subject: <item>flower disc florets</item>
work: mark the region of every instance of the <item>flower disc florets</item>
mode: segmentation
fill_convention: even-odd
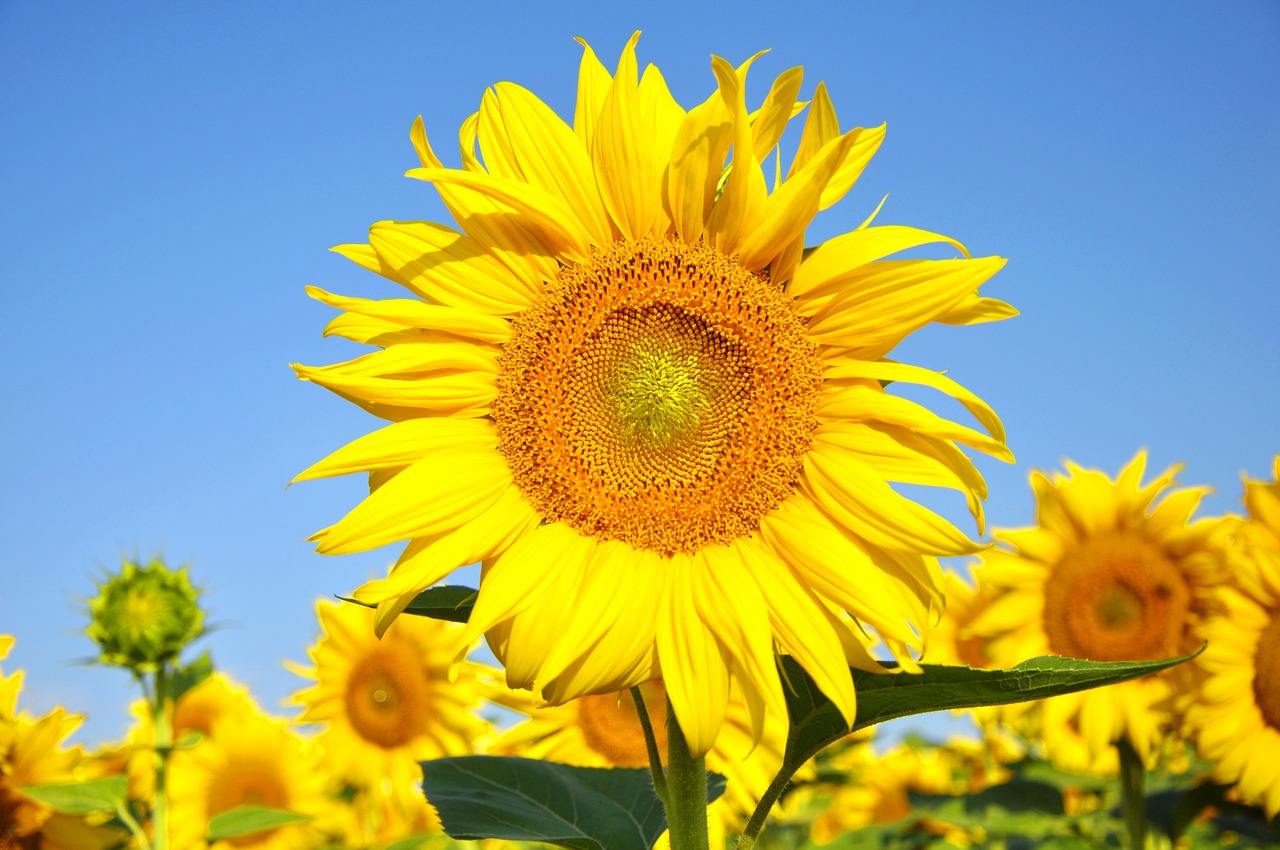
[[[101,648],[100,661],[142,672],[156,670],[160,664],[176,657],[184,646],[202,634],[203,613],[198,604],[199,591],[190,582],[186,568],[171,570],[157,558],[144,567],[125,560],[120,574],[110,577],[100,585],[98,595],[90,601],[91,622],[86,632]]]

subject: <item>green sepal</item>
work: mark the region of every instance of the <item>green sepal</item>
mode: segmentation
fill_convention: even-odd
[[[551,843],[574,850],[649,850],[667,827],[663,806],[654,792],[649,770],[641,768],[585,768],[532,759],[492,756],[462,756],[422,762],[424,794],[438,813],[445,832],[456,840],[472,840],[488,838]],[[727,781],[720,774],[708,773],[708,803],[723,794]]]
[[[474,606],[478,591],[464,586],[439,586],[426,589],[417,595],[401,613],[461,623],[467,622]],[[360,602],[353,598],[338,596],[340,600],[373,608],[377,605]]]

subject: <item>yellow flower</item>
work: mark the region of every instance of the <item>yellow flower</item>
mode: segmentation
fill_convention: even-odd
[[[586,696],[558,706],[542,707],[524,706],[520,709],[530,717],[507,730],[485,750],[493,755],[510,755],[549,760],[582,767],[648,767],[650,763],[635,703],[628,692]],[[740,829],[781,765],[786,737],[786,723],[770,716],[762,740],[754,747],[749,715],[741,695],[735,689],[728,702],[724,727],[713,748],[706,755],[706,768],[724,775],[728,781],[726,793],[711,806],[709,822],[713,846],[721,846],[715,840]],[[649,682],[640,686],[662,761],[666,761],[667,739],[666,734],[667,702],[662,682]]]
[[[325,794],[325,777],[312,751],[305,749],[303,740],[282,721],[257,713],[236,717],[222,717],[215,721],[210,735],[193,748],[176,750],[170,762],[169,787],[173,847],[204,848],[209,818],[240,806],[255,805],[313,816],[324,814],[329,802]],[[308,823],[278,827],[212,845],[216,848],[247,850],[294,850],[317,845],[319,833]]]
[[[226,717],[236,720],[260,711],[244,686],[234,682],[222,672],[215,672],[208,679],[181,695],[174,705],[172,740],[182,747],[190,745],[193,735],[208,736],[218,719]],[[127,768],[130,784],[130,793],[135,799],[150,800],[154,787],[155,759],[153,747],[154,731],[148,706],[142,701],[137,701],[130,708],[137,722],[130,736],[132,748],[128,758]]]
[[[999,548],[983,554],[982,578],[997,597],[969,628],[990,637],[991,656],[1002,666],[1048,654],[1102,661],[1163,659],[1193,653],[1201,644],[1194,627],[1212,606],[1212,590],[1219,574],[1210,520],[1190,521],[1205,488],[1174,489],[1176,466],[1144,485],[1145,452],[1139,452],[1114,481],[1103,473],[1067,463],[1067,475],[1032,473],[1031,483],[1037,498],[1037,527],[994,532]],[[1160,675],[1047,700],[1018,721],[1019,728],[1044,740],[1049,756],[1062,765],[1099,770],[1114,765],[1113,744],[1126,737],[1143,759],[1149,759],[1172,730],[1171,700],[1184,687],[1188,669],[1179,666]]]
[[[758,111],[744,100],[747,69],[713,57],[716,91],[689,112],[676,103],[656,67],[639,74],[632,37],[612,76],[585,44],[572,128],[530,92],[512,83],[497,83],[462,127],[462,168],[446,168],[430,147],[420,118],[410,133],[422,165],[409,175],[434,184],[458,225],[383,221],[372,226],[368,243],[334,249],[408,289],[408,298],[374,301],[310,290],[314,297],[344,311],[326,331],[381,349],[350,362],[296,372],[394,424],[356,441],[297,476],[304,479],[368,471],[372,493],[345,518],[314,535],[321,553],[342,554],[409,540],[391,576],[359,587],[356,598],[377,606],[380,631],[418,594],[468,562],[484,562],[480,595],[460,646],[485,633],[513,688],[531,688],[552,705],[661,678],[694,754],[709,751],[726,714],[731,678],[739,681],[758,738],[767,712],[786,716],[774,648],[794,655],[849,720],[856,710],[849,664],[875,669],[845,612],[873,629],[908,668],[943,588],[934,556],[971,553],[983,548],[948,522],[894,491],[890,482],[950,487],[963,494],[980,527],[985,484],[957,443],[1009,461],[1000,421],[984,402],[940,373],[885,359],[900,340],[929,323],[969,324],[1009,317],[1015,310],[977,292],[1005,260],[971,257],[955,239],[903,226],[861,227],[806,253],[805,230],[816,214],[844,197],[883,140],[884,127],[841,132],[824,86],[818,86],[785,180],[778,160],[771,193],[763,166],[799,105],[800,68],[779,75]],[[883,388],[889,382],[927,386],[961,401],[987,433],[954,423]],[[946,260],[882,260],[926,243],[948,243],[964,256]]]
[[[0,848],[25,847],[24,838],[39,847],[44,831],[54,816],[52,810],[21,793],[18,789],[25,786],[71,782],[79,780],[76,771],[85,758],[81,747],[64,748],[65,739],[79,726],[82,717],[69,714],[62,708],[56,708],[44,716],[34,720],[24,715],[9,718],[5,723],[9,731],[0,742]],[[55,830],[64,827],[64,819],[59,818],[54,824]]]
[[[316,607],[323,634],[309,652],[314,668],[290,665],[295,672],[316,682],[292,698],[306,708],[298,722],[325,724],[318,740],[333,771],[351,784],[380,796],[395,796],[412,820],[420,820],[425,804],[420,795],[410,796],[420,785],[419,761],[474,752],[474,742],[489,731],[490,725],[476,713],[486,691],[483,666],[464,662],[452,683],[448,680],[460,625],[418,617],[401,618],[380,640],[373,634],[373,610],[361,606],[320,600]]]
[[[1230,584],[1221,591],[1222,611],[1205,622],[1199,634],[1209,645],[1196,662],[1206,677],[1197,690],[1196,701],[1188,711],[1188,721],[1195,731],[1201,757],[1215,762],[1214,777],[1224,783],[1235,783],[1248,798],[1261,801],[1272,818],[1280,811],[1280,456],[1276,456],[1272,482],[1246,481],[1244,498],[1249,518],[1233,530],[1234,541],[1226,550]]]

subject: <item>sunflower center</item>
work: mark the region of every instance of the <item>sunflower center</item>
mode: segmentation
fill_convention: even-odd
[[[346,713],[353,730],[368,742],[384,749],[393,749],[406,745],[426,731],[430,702],[430,686],[420,654],[411,645],[388,636],[354,665],[348,678],[345,697]]]
[[[548,521],[564,521],[586,536],[618,540],[663,553],[690,552],[757,531],[760,518],[794,491],[814,428],[822,368],[817,351],[789,300],[779,289],[711,248],[667,240],[620,242],[595,254],[587,264],[565,268],[544,296],[512,322],[512,337],[504,348],[492,414],[500,434],[500,447],[523,494]]]
[[[1255,675],[1253,683],[1254,694],[1261,713],[1266,723],[1274,729],[1280,730],[1280,614],[1277,614],[1262,632],[1257,647],[1255,657]]]
[[[622,767],[643,767],[649,765],[648,751],[635,703],[628,692],[586,696],[576,700],[579,727],[588,746],[604,758],[612,765]],[[660,682],[649,682],[640,686],[659,751],[664,761],[667,747],[665,690]]]
[[[1191,599],[1188,583],[1168,556],[1156,545],[1134,534],[1119,532],[1095,535],[1078,544],[1060,559],[1046,585],[1044,621],[1051,651],[1058,655],[1101,661],[1148,660],[1177,656],[1183,647]]]

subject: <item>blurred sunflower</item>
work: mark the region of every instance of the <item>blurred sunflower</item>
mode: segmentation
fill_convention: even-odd
[[[1113,482],[1106,474],[1067,463],[1067,475],[1032,472],[1031,483],[1037,499],[1037,527],[993,532],[999,548],[982,554],[981,576],[997,597],[969,628],[990,638],[990,651],[999,667],[1047,654],[1101,661],[1164,659],[1194,652],[1202,643],[1194,629],[1212,605],[1213,590],[1220,574],[1213,538],[1217,520],[1191,520],[1206,488],[1174,488],[1176,466],[1143,485],[1146,455],[1140,451]],[[1173,727],[1171,699],[1186,686],[1188,670],[1182,665],[1159,675],[1051,699],[1019,721],[1020,729],[1043,739],[1048,754],[1060,762],[1067,756],[1076,768],[1113,765],[1112,746],[1125,737],[1144,760],[1150,760]]]
[[[1249,519],[1231,530],[1233,539],[1226,549],[1230,583],[1221,590],[1222,611],[1204,622],[1200,634],[1209,645],[1196,662],[1205,675],[1188,714],[1201,756],[1214,762],[1213,775],[1219,782],[1235,783],[1245,797],[1261,801],[1272,818],[1280,811],[1280,455],[1274,460],[1273,482],[1246,481],[1244,499]]]
[[[22,679],[22,672],[18,671],[0,680],[0,848],[42,847],[47,843],[46,828],[62,834],[75,829],[80,819],[57,815],[48,807],[23,794],[19,789],[25,786],[71,782],[82,778],[76,772],[85,760],[85,754],[79,746],[65,747],[65,741],[81,724],[82,716],[70,714],[60,707],[37,719],[18,713],[16,702]],[[12,637],[0,636],[0,658],[5,657],[13,642]]]
[[[295,694],[292,700],[305,708],[298,722],[324,724],[318,740],[333,771],[353,786],[400,795],[409,794],[420,784],[419,761],[474,752],[474,741],[488,733],[491,725],[477,714],[486,692],[485,667],[464,661],[452,682],[449,677],[460,625],[421,617],[403,617],[378,640],[373,631],[374,612],[366,607],[320,600],[315,604],[323,635],[307,652],[315,667],[288,665],[297,674],[314,681],[314,685]],[[402,801],[414,809],[426,805],[419,796]]]
[[[234,721],[259,711],[247,689],[220,672],[215,672],[200,684],[182,694],[174,705],[172,720],[172,739],[180,747],[190,745],[194,736],[208,736],[218,719],[226,717]],[[154,729],[147,704],[139,699],[130,707],[135,719],[135,725],[130,735],[131,750],[127,767],[130,784],[130,795],[136,799],[149,800],[153,796],[155,771],[154,756]]]
[[[850,721],[856,710],[849,664],[876,669],[842,611],[871,626],[908,669],[943,587],[933,556],[971,553],[983,548],[948,522],[892,489],[892,481],[946,487],[962,492],[981,530],[985,483],[956,443],[1010,461],[1000,420],[983,401],[942,374],[885,358],[902,339],[931,322],[969,324],[1006,318],[1017,311],[977,291],[1006,261],[977,257],[951,238],[904,226],[861,227],[807,252],[804,231],[816,214],[845,196],[883,140],[884,127],[841,131],[824,86],[818,85],[785,180],[779,153],[771,193],[762,164],[799,110],[800,67],[779,75],[759,109],[747,110],[747,68],[712,57],[717,89],[692,111],[677,105],[656,67],[638,72],[633,36],[611,76],[585,42],[572,128],[532,93],[512,83],[497,83],[461,128],[461,168],[444,168],[418,119],[410,134],[423,166],[408,173],[435,186],[460,229],[427,222],[379,222],[366,243],[334,249],[409,290],[409,298],[374,301],[309,290],[315,298],[344,311],[325,331],[382,349],[343,364],[295,371],[393,424],[356,441],[303,472],[299,480],[367,471],[372,493],[343,519],[313,536],[321,553],[342,554],[409,540],[391,576],[359,587],[356,598],[377,606],[379,632],[419,593],[463,564],[484,562],[480,593],[460,646],[485,633],[513,688],[531,688],[552,705],[661,678],[693,753],[709,751],[726,715],[731,677],[739,682],[758,739],[768,713],[786,716],[774,649],[793,654]],[[951,422],[883,388],[888,382],[928,386],[962,402],[987,433]],[[946,260],[882,260],[929,242],[951,244],[961,255]]]
[[[304,748],[304,741],[283,722],[257,712],[237,717],[222,717],[214,721],[210,734],[195,747],[176,750],[170,762],[169,785],[172,846],[197,850],[206,846],[206,827],[211,817],[241,806],[254,805],[312,816],[322,815],[330,806],[326,793],[326,779],[312,750]],[[214,844],[215,848],[235,846],[239,850],[295,850],[317,844],[317,832],[308,822],[274,828]]]
[[[583,767],[648,767],[650,763],[636,704],[629,692],[585,696],[559,706],[539,707],[520,705],[518,696],[507,702],[527,714],[529,718],[509,728],[485,749],[489,754],[543,759]],[[706,755],[706,768],[724,775],[728,781],[726,793],[708,809],[712,846],[721,846],[728,834],[742,829],[757,800],[762,797],[782,763],[787,728],[784,722],[770,716],[759,744],[754,746],[748,710],[736,688],[730,695],[723,729],[713,748]],[[667,700],[662,682],[642,683],[640,690],[664,765],[667,748]]]

